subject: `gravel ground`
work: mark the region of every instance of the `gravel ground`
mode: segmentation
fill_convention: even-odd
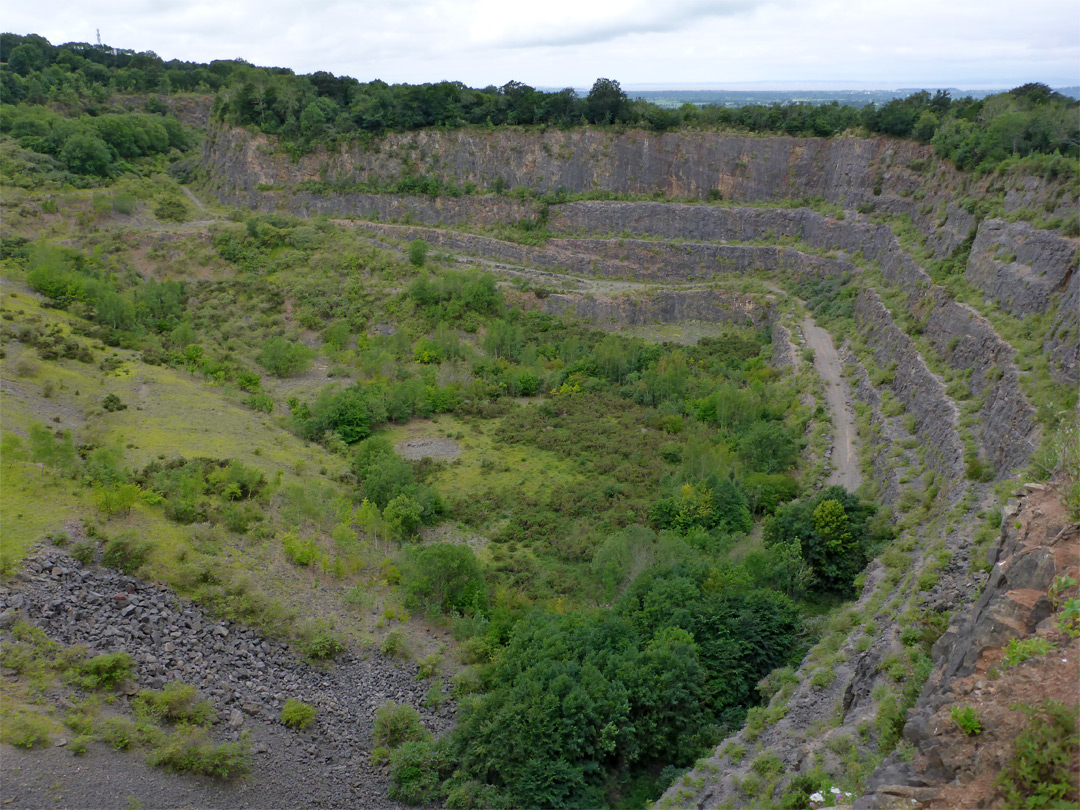
[[[28,560],[15,580],[0,586],[0,639],[9,640],[11,624],[21,617],[43,628],[50,637],[65,644],[83,643],[96,652],[128,651],[138,664],[134,688],[157,688],[174,679],[193,684],[219,713],[212,732],[218,741],[232,741],[245,733],[253,749],[251,774],[230,782],[180,775],[147,766],[138,752],[120,753],[97,743],[82,757],[73,757],[56,737],[52,748],[27,751],[3,745],[0,761],[0,808],[201,808],[398,807],[388,800],[385,770],[370,763],[371,731],[375,710],[387,699],[416,706],[429,730],[441,734],[453,724],[453,706],[434,711],[420,705],[430,683],[416,680],[416,665],[400,664],[374,654],[366,659],[347,653],[325,669],[299,660],[281,643],[264,638],[241,625],[219,621],[162,587],[95,566],[86,566],[51,548]],[[318,707],[318,720],[304,732],[287,729],[279,720],[280,706],[291,696]]]

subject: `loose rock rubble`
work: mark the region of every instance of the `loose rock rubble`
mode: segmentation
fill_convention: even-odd
[[[130,693],[179,680],[193,685],[217,710],[213,736],[227,742],[246,734],[252,746],[252,773],[240,782],[225,784],[150,771],[136,755],[107,755],[110,768],[142,769],[158,788],[163,779],[201,783],[197,796],[178,788],[175,804],[153,791],[153,806],[289,807],[304,806],[396,807],[387,797],[385,770],[370,764],[371,732],[376,709],[388,699],[418,708],[427,728],[438,735],[452,726],[454,708],[447,704],[436,712],[421,705],[431,681],[417,681],[415,665],[394,663],[375,654],[363,659],[346,652],[325,669],[298,659],[284,643],[266,638],[242,625],[216,619],[162,586],[102,568],[86,566],[59,551],[47,549],[28,559],[14,581],[0,588],[0,635],[7,637],[14,622],[21,618],[41,627],[51,639],[67,644],[83,644],[96,653],[127,651],[138,665]],[[279,719],[280,708],[289,697],[301,700],[318,708],[318,720],[304,732],[284,728]],[[36,801],[33,784],[4,770],[5,794],[15,797],[19,807],[56,806],[55,798],[42,792]],[[95,757],[93,751],[67,776],[77,780],[84,771],[91,787],[76,806],[111,806],[107,792],[97,801],[92,788]],[[50,752],[19,754],[19,760],[55,752]]]

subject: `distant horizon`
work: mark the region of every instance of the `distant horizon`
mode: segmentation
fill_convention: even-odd
[[[926,83],[846,82],[842,80],[803,80],[787,82],[783,81],[763,80],[735,82],[651,82],[620,83],[624,91],[666,91],[670,90],[748,92],[766,91],[787,92],[807,91],[858,92],[917,92],[921,90],[968,90],[998,92],[1008,91],[1020,85],[988,81],[956,83]],[[1047,84],[1053,89],[1068,89],[1080,86],[1075,84]]]

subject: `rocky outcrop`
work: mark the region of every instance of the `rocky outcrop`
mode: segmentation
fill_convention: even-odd
[[[373,221],[417,223],[433,226],[451,226],[466,223],[479,227],[486,227],[530,218],[536,215],[536,206],[506,197],[436,197],[389,194],[358,193],[324,194],[296,191],[269,190],[217,189],[214,193],[222,203],[265,212],[286,211],[298,216],[313,216],[352,217]]]
[[[1019,316],[1043,313],[1049,310],[1054,295],[1066,289],[1080,262],[1080,240],[1066,238],[1052,232],[1038,229],[1025,222],[1009,222],[998,218],[983,221],[978,229],[964,277],[1007,311]]]
[[[478,258],[525,267],[543,268],[590,277],[632,279],[636,281],[669,283],[705,281],[720,275],[742,275],[760,271],[782,272],[793,277],[826,277],[854,271],[854,266],[843,257],[829,258],[787,247],[664,242],[628,239],[550,239],[542,246],[530,246],[464,232],[421,227],[362,222],[345,223],[383,237],[406,241],[422,239],[435,247]]]
[[[1051,372],[1057,379],[1076,385],[1080,379],[1080,273],[1074,273],[1068,283],[1066,290],[1058,302],[1053,321],[1044,340],[1043,348],[1051,362]]]
[[[985,762],[978,749],[995,747],[996,740],[982,740],[980,745],[965,744],[948,715],[949,706],[979,704],[984,723],[1018,698],[1036,705],[1048,696],[1075,702],[1075,649],[1029,662],[1028,670],[1002,680],[1017,682],[994,684],[987,672],[1002,660],[1002,648],[1012,639],[1038,635],[1061,636],[1051,618],[1055,608],[1049,592],[1058,577],[1080,577],[1080,525],[1070,521],[1053,486],[1029,485],[1005,506],[999,543],[991,550],[993,569],[981,597],[955,617],[933,648],[935,667],[904,726],[904,738],[915,748],[915,758],[892,754],[869,778],[866,795],[854,805],[863,810],[903,806],[908,807],[956,807],[958,796],[975,797],[974,783],[982,776],[987,783],[979,788],[990,796],[968,806],[997,806],[992,781],[1010,750],[1011,739],[1004,741],[996,763]],[[1068,637],[1050,639],[1051,643],[1070,644]]]

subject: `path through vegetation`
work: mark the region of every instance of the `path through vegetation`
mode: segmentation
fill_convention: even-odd
[[[840,485],[850,491],[855,491],[861,482],[861,472],[856,450],[856,432],[853,408],[850,404],[850,392],[842,377],[843,367],[829,333],[808,317],[801,324],[807,344],[814,352],[814,368],[825,384],[826,401],[834,422],[833,469],[827,483]]]

